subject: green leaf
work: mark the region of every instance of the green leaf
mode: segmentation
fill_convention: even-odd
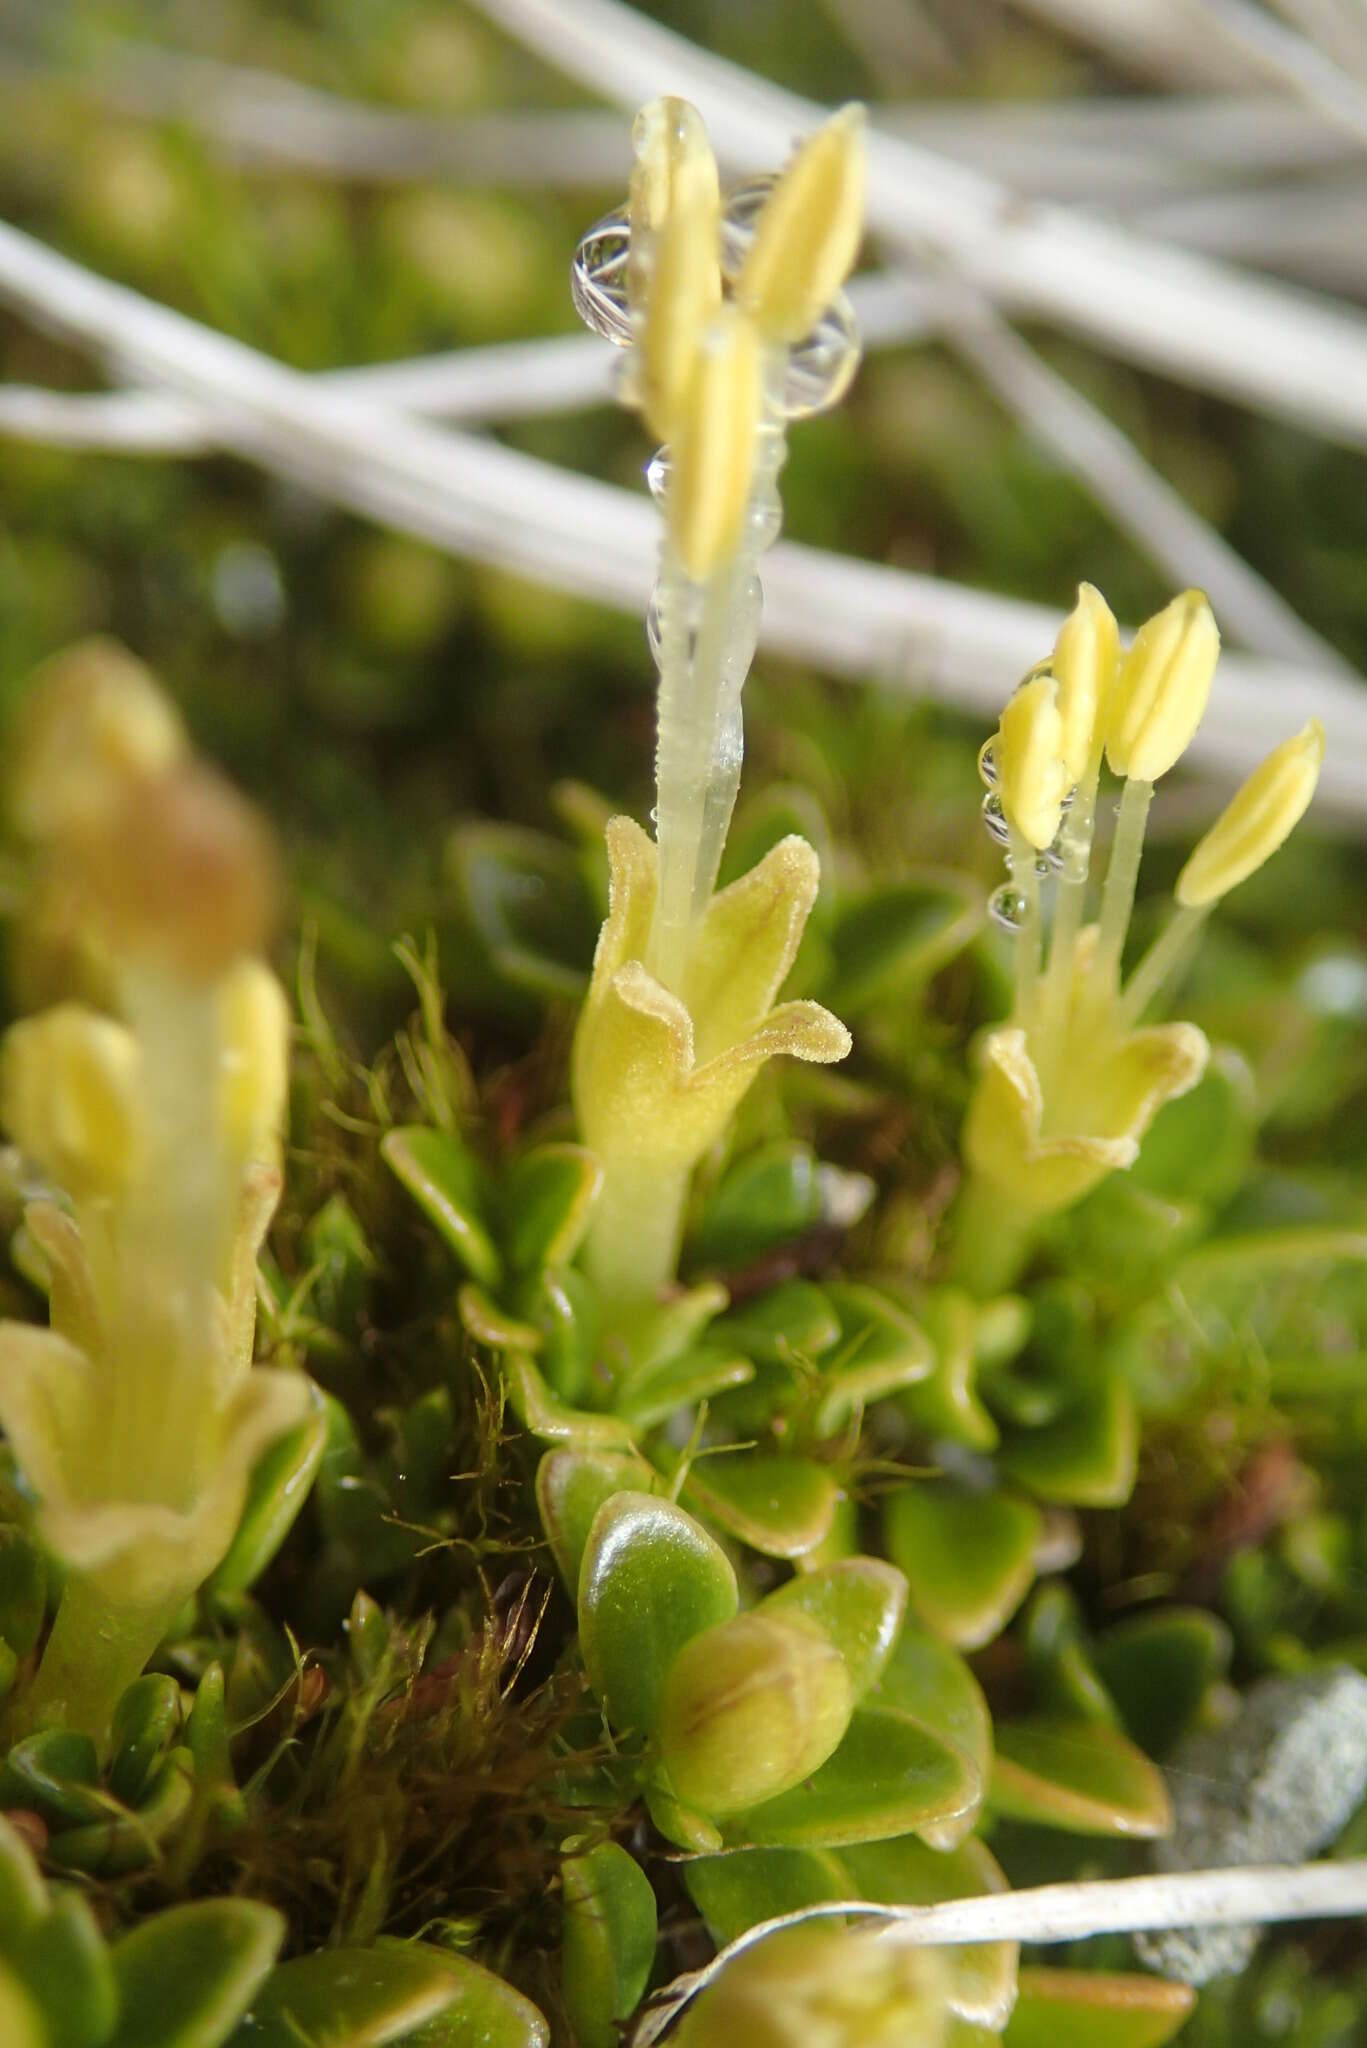
[[[856,1702],[878,1681],[894,1651],[903,1623],[907,1600],[906,1577],[894,1567],[874,1558],[854,1557],[800,1575],[761,1602],[759,1611],[780,1616],[793,1610],[803,1613],[831,1638],[846,1664]]]
[[[4,1952],[10,1943],[24,1936],[31,1925],[47,1911],[47,1894],[38,1867],[25,1840],[0,1812],[0,1953]]]
[[[11,2048],[51,2048],[51,2036],[38,2009],[19,1980],[0,1962],[0,2038]]]
[[[752,1361],[736,1352],[709,1343],[698,1345],[632,1374],[616,1395],[615,1411],[635,1429],[649,1429],[684,1408],[694,1408],[699,1402],[748,1383],[754,1376]]]
[[[683,1871],[686,1886],[716,1945],[723,1946],[757,1924],[801,1908],[855,1896],[842,1858],[831,1851],[812,1849],[749,1849],[718,1857],[703,1857],[686,1862]]]
[[[911,1424],[929,1438],[944,1437],[975,1450],[992,1451],[1000,1440],[997,1425],[976,1392],[984,1318],[983,1306],[962,1290],[945,1288],[932,1291],[921,1305],[921,1316],[934,1354],[931,1375],[905,1392],[899,1405]]]
[[[1194,1721],[1211,1686],[1226,1674],[1233,1653],[1229,1628],[1216,1616],[1200,1608],[1176,1607],[1126,1618],[1105,1630],[1092,1645],[1092,1662],[1114,1699],[1128,1734],[1149,1754],[1162,1757]]]
[[[968,1757],[978,1777],[980,1794],[986,1790],[992,1764],[992,1720],[983,1693],[964,1659],[939,1637],[910,1623],[903,1628],[873,1695],[875,1702],[911,1716]],[[933,1848],[948,1850],[957,1846],[975,1823],[977,1804],[945,1819],[928,1823],[919,1831]]]
[[[0,1525],[0,1638],[20,1661],[36,1646],[46,1612],[47,1570],[41,1551],[31,1538],[16,1527]]]
[[[516,1350],[507,1353],[504,1363],[510,1402],[519,1420],[530,1433],[546,1441],[569,1443],[584,1447],[631,1448],[636,1433],[630,1423],[619,1417],[570,1407],[555,1397],[531,1358]]]
[[[275,1556],[306,1501],[324,1455],[328,1434],[327,1418],[320,1392],[310,1387],[310,1411],[303,1422],[273,1443],[253,1468],[243,1513],[231,1546],[208,1583],[209,1592],[247,1591]]]
[[[179,1686],[168,1675],[145,1674],[124,1691],[113,1713],[110,1736],[110,1790],[125,1804],[136,1804],[145,1789],[154,1766],[179,1736],[182,1718]]]
[[[1124,1505],[1133,1490],[1138,1457],[1138,1421],[1133,1395],[1117,1371],[1101,1372],[1054,1421],[1012,1437],[997,1457],[999,1468],[1048,1502],[1092,1507]]]
[[[507,984],[543,1000],[578,1000],[585,986],[598,926],[598,916],[575,854],[558,840],[519,826],[479,822],[462,824],[448,840],[445,863],[470,926],[489,963]]]
[[[764,1555],[788,1559],[800,1558],[817,1547],[829,1533],[840,1495],[839,1483],[829,1469],[809,1459],[766,1452],[737,1451],[694,1461],[682,1490],[692,1506],[738,1539]]]
[[[1243,1056],[1228,1046],[1214,1048],[1201,1081],[1184,1095],[1165,1104],[1156,1114],[1129,1175],[1140,1188],[1175,1199],[1218,1207],[1228,1201],[1244,1181],[1252,1160],[1257,1110],[1255,1079]]]
[[[1075,1595],[1062,1580],[1048,1580],[1038,1588],[1027,1613],[1023,1635],[1027,1666],[1042,1707],[1055,1715],[1119,1726],[1121,1722],[1114,1701],[1095,1671]]]
[[[771,1288],[724,1316],[711,1333],[714,1339],[733,1346],[757,1362],[778,1365],[809,1362],[831,1348],[840,1338],[842,1326],[825,1291],[810,1280],[791,1279]]]
[[[542,1340],[538,1356],[539,1369],[555,1396],[571,1408],[585,1403],[593,1391],[602,1329],[602,1310],[596,1290],[584,1274],[571,1267],[550,1267],[541,1272],[523,1293],[520,1307],[540,1332]]]
[[[108,2048],[218,2048],[226,2042],[267,1975],[285,1934],[285,1922],[272,1908],[246,1899],[216,1899],[178,1906],[147,1920],[115,1944],[111,1952],[118,1993],[119,2022]]]
[[[118,1814],[103,1821],[57,1833],[49,1847],[49,1858],[62,1868],[103,1875],[114,1875],[142,1868],[154,1859],[158,1844],[174,1833],[189,1811],[193,1794],[193,1764],[189,1749],[177,1748],[157,1767],[135,1812]]]
[[[543,1343],[542,1329],[517,1318],[474,1282],[466,1281],[457,1292],[457,1308],[462,1326],[475,1341],[495,1351],[517,1350],[526,1353],[538,1353]]]
[[[425,1126],[397,1126],[386,1133],[380,1144],[381,1156],[441,1235],[453,1255],[474,1280],[486,1286],[496,1286],[502,1275],[502,1262],[485,1222],[480,1195],[480,1171],[471,1153],[451,1134]]]
[[[87,1901],[72,1890],[57,1894],[50,1911],[10,1952],[7,1960],[45,2018],[49,2037],[63,2048],[108,2048],[118,2006],[114,1966]]]
[[[821,1377],[823,1392],[813,1423],[820,1436],[834,1435],[870,1404],[925,1379],[933,1371],[934,1356],[926,1333],[907,1311],[878,1291],[859,1282],[827,1282],[826,1293],[839,1321],[838,1350],[824,1361]]]
[[[1039,1511],[1028,1502],[1000,1493],[969,1494],[930,1483],[911,1482],[889,1498],[884,1515],[888,1553],[908,1579],[912,1609],[922,1621],[957,1646],[975,1649],[992,1640],[1016,1611],[1035,1577],[1035,1555],[1042,1527]]]
[[[969,1811],[982,1795],[978,1773],[965,1753],[943,1742],[931,1729],[903,1714],[868,1705],[856,1709],[846,1735],[832,1756],[807,1781],[724,1824],[724,1834],[729,1846],[833,1847],[911,1832]]]
[[[1189,1987],[1150,1976],[1031,1967],[1020,1970],[1017,2002],[1002,2039],[1004,2048],[1161,2048],[1179,2031],[1195,2006],[1195,1993]]]
[[[402,2042],[409,2048],[542,2048],[549,2037],[543,2020],[532,2005],[490,1972],[463,1958],[415,1943],[385,1941],[368,1948],[328,1950],[293,1959],[272,1971],[231,2041],[230,2048],[362,2048]]]
[[[993,1809],[1008,1818],[1090,1834],[1152,1838],[1166,1834],[1172,1825],[1171,1807],[1161,1771],[1120,1732],[1099,1724],[1040,1716],[1021,1721],[995,1724],[996,1757],[989,1794]]]
[[[653,1888],[638,1864],[619,1844],[609,1842],[563,1861],[562,1985],[565,2004],[581,2048],[618,2048],[619,2034],[615,2022],[628,2018],[640,2000],[654,1962],[657,1933],[657,1912]]]
[[[832,960],[829,984],[824,997],[841,1015],[857,1016],[870,1007],[925,980],[970,943],[983,922],[983,904],[980,891],[969,878],[948,870],[925,869],[904,874],[898,881],[875,888],[838,912],[830,937]]]
[[[727,1270],[747,1265],[765,1251],[805,1234],[821,1217],[821,1194],[818,1163],[808,1147],[785,1141],[758,1149],[732,1166],[706,1204],[691,1247],[698,1263]]]
[[[610,1721],[616,1728],[648,1732],[654,1724],[668,1668],[684,1644],[703,1629],[730,1618],[739,1608],[735,1574],[724,1553],[692,1517],[673,1503],[643,1492],[617,1494],[601,1507],[591,1527],[582,1563],[578,1599],[580,1644],[589,1677]]]
[[[537,1469],[536,1490],[543,1528],[559,1568],[572,1597],[577,1595],[583,1554],[594,1518],[607,1500],[620,1491],[648,1492],[654,1475],[638,1456],[605,1450],[566,1448],[546,1452]]]
[[[1008,1885],[999,1865],[983,1843],[971,1837],[949,1853],[931,1847],[911,1834],[882,1842],[851,1846],[841,1853],[851,1881],[851,1895],[874,1902],[917,1906],[1004,1891]],[[966,2021],[999,2030],[1011,2011],[1016,1994],[1018,1947],[1012,1941],[947,1946],[942,1952],[949,1976],[948,1996],[951,2011]]]
[[[0,1806],[33,1807],[52,1823],[78,1823],[107,1817],[109,1800],[101,1786],[97,1753],[89,1736],[55,1727],[30,1735],[12,1746],[0,1772]]]
[[[530,1272],[569,1263],[582,1240],[604,1174],[594,1154],[575,1143],[544,1144],[521,1155],[503,1173],[497,1190],[496,1205],[501,1238],[509,1266],[516,1272]]]

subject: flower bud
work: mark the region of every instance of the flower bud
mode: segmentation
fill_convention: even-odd
[[[1081,781],[1099,758],[1099,736],[1104,727],[1118,666],[1118,628],[1113,614],[1098,590],[1085,582],[1079,586],[1077,600],[1058,635],[1050,667],[1058,685],[1058,706],[1062,724],[1062,755],[1072,784]]]
[[[50,659],[36,673],[15,723],[11,746],[10,809],[15,828],[30,841],[47,842],[97,813],[126,783],[164,772],[186,752],[186,737],[179,716],[146,668],[114,642],[94,637]]]
[[[862,106],[848,105],[799,148],[763,206],[736,288],[737,301],[767,339],[791,345],[806,337],[839,293],[857,258],[863,230],[865,170],[864,117]]]
[[[1063,755],[1064,729],[1058,703],[1058,686],[1051,674],[1044,672],[1030,677],[1016,689],[1002,713],[995,749],[1001,799],[1008,820],[1030,845],[1041,850],[1052,843],[1060,827],[1063,800],[1072,783]]]
[[[64,1003],[12,1026],[5,1036],[0,1057],[0,1111],[6,1128],[23,1153],[68,1194],[76,1198],[111,1194],[127,1183],[136,1169],[138,1150],[137,1094],[139,1061],[136,1043],[125,1027],[76,1003]]]
[[[222,982],[218,994],[222,1078],[221,1091],[221,1125],[229,1147],[238,1158],[258,1159],[272,1155],[282,1134],[288,1081],[289,1011],[286,995],[275,975],[260,961],[249,957],[239,960]]]
[[[1168,771],[1187,748],[1205,712],[1219,652],[1219,631],[1207,600],[1202,592],[1189,589],[1141,626],[1121,665],[1107,726],[1106,753],[1110,766],[1118,775],[1151,784]]]
[[[198,763],[188,763],[147,783],[131,786],[70,848],[70,864],[76,885],[104,923],[103,935],[115,955],[162,967],[188,981],[216,981],[242,955],[262,951],[268,939],[275,908],[276,874],[273,843],[254,811],[222,777]]]
[[[724,309],[703,336],[672,443],[673,471],[668,497],[669,532],[686,574],[695,582],[705,581],[736,549],[750,492],[761,397],[759,341],[751,324],[732,309]]]
[[[894,1945],[872,1929],[855,1929],[815,1923],[782,1930],[747,1950],[728,1965],[687,2014],[677,2048],[911,2048],[941,2048],[949,2029],[951,1977],[943,1951]]]
[[[1217,901],[1258,869],[1285,841],[1307,809],[1314,792],[1324,756],[1325,736],[1320,720],[1312,719],[1303,729],[1280,744],[1256,768],[1197,845],[1180,873],[1174,894],[1183,907],[1202,908]]]
[[[715,1817],[741,1811],[795,1786],[828,1758],[846,1732],[853,1707],[852,1686],[843,1660],[826,1634],[800,1615],[776,1619],[750,1612],[703,1631],[684,1646],[667,1674],[655,1738],[673,1788],[683,1802]]]

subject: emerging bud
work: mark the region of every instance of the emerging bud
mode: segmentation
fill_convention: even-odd
[[[272,839],[252,808],[216,772],[191,762],[149,782],[130,786],[72,849],[72,865],[78,886],[104,922],[104,935],[111,948],[135,961],[158,964],[187,981],[216,981],[240,956],[264,949],[273,920],[276,894],[276,869]]]
[[[671,537],[686,574],[695,582],[705,581],[736,549],[750,493],[761,400],[761,376],[758,338],[751,323],[732,309],[723,310],[704,334],[672,442],[673,474],[667,499]]]
[[[1140,627],[1120,669],[1107,729],[1106,752],[1110,767],[1120,776],[1153,784],[1174,765],[1191,741],[1205,711],[1219,654],[1219,632],[1205,594],[1189,589]]]
[[[76,1198],[111,1195],[128,1182],[136,1169],[138,1150],[137,1097],[139,1058],[135,1040],[123,1026],[76,1003],[64,1003],[12,1026],[5,1036],[0,1061],[0,1111],[6,1128],[21,1150],[55,1182]]]
[[[114,642],[94,637],[52,658],[38,669],[15,723],[10,772],[10,812],[17,831],[32,841],[48,843],[93,817],[129,783],[163,773],[186,752],[186,737],[179,716],[146,668]]]
[[[1313,718],[1303,729],[1280,744],[1259,764],[1194,850],[1180,873],[1174,894],[1183,907],[1202,908],[1217,901],[1254,872],[1280,848],[1308,808],[1316,786],[1325,751],[1325,733],[1319,720]]]
[[[829,1757],[845,1733],[853,1708],[853,1693],[845,1663],[825,1633],[798,1614],[779,1619],[750,1612],[705,1630],[685,1645],[667,1674],[655,1738],[676,1795],[686,1804],[714,1817],[742,1811],[795,1786]]]
[[[1062,754],[1071,783],[1078,784],[1099,759],[1100,745],[1118,667],[1118,631],[1116,621],[1104,598],[1090,583],[1080,584],[1075,605],[1058,634],[1050,667],[1058,684],[1058,706],[1062,724]]]
[[[949,2033],[952,1980],[944,1951],[892,1945],[875,1930],[812,1924],[792,1927],[767,1938],[731,1962],[688,2013],[678,2039],[678,2048],[913,2048],[941,2048]]]
[[[736,288],[737,300],[766,339],[792,345],[808,334],[839,293],[857,258],[863,230],[865,167],[863,107],[850,105],[839,112],[799,148],[763,206]]]
[[[1037,851],[1050,846],[1059,831],[1063,801],[1073,782],[1063,756],[1064,728],[1058,702],[1058,684],[1046,671],[1029,678],[1017,688],[1002,713],[995,749],[1002,803],[1008,820]]]
[[[244,957],[229,971],[218,992],[222,1073],[221,1125],[230,1150],[240,1159],[259,1159],[273,1155],[283,1130],[288,1080],[289,1010],[286,995],[275,975],[259,960]]]

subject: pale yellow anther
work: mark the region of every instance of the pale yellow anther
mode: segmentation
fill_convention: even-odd
[[[9,1028],[0,1051],[0,1118],[13,1141],[43,1172],[75,1198],[113,1195],[136,1173],[139,1151],[138,1091],[139,1057],[136,1041],[123,1026],[76,1003],[63,1003]]]
[[[700,118],[693,107],[677,97],[650,102],[637,119],[634,136],[637,158],[630,185],[628,295],[635,316],[639,354],[639,402],[652,428],[666,440],[672,439],[703,331],[721,304],[720,236],[721,204],[717,167]]]
[[[1191,741],[1204,714],[1219,654],[1219,631],[1205,594],[1189,589],[1141,626],[1121,665],[1107,725],[1106,757],[1115,774],[1151,784],[1172,767]]]
[[[1058,685],[1050,672],[1032,676],[1018,687],[1004,709],[994,747],[1001,799],[1008,821],[1038,851],[1050,846],[1061,824],[1063,800],[1073,783],[1063,756],[1064,727],[1058,700]]]
[[[1076,783],[1097,766],[1107,711],[1115,683],[1119,650],[1117,621],[1103,597],[1091,584],[1081,583],[1074,607],[1057,636],[1051,666],[1058,685],[1058,706],[1062,723],[1062,753],[1071,782]]]
[[[180,717],[146,668],[113,641],[94,637],[52,658],[37,671],[15,725],[10,751],[9,808],[16,830],[33,841],[50,841],[94,814],[129,782],[164,772],[186,752],[186,738]]]
[[[687,100],[667,95],[648,103],[638,114],[632,134],[636,160],[629,184],[630,222],[633,240],[659,231],[670,214],[678,208],[711,207],[714,214],[720,211],[720,189],[716,163],[699,113]]]
[[[1317,783],[1325,751],[1325,733],[1320,721],[1313,718],[1301,731],[1285,740],[1259,764],[1194,850],[1179,875],[1175,893],[1181,906],[1200,909],[1217,901],[1253,873],[1280,848],[1308,808]]]
[[[274,1154],[283,1130],[288,1082],[289,1008],[285,993],[275,975],[258,959],[244,958],[225,976],[218,993],[222,1083],[220,1114],[223,1135],[231,1152],[238,1158],[263,1159]]]
[[[725,308],[705,331],[671,444],[673,471],[667,502],[670,536],[686,575],[696,582],[703,582],[736,550],[751,488],[761,401],[760,343],[751,322],[731,308]]]
[[[839,293],[857,258],[863,230],[865,173],[864,116],[862,106],[852,105],[842,110],[798,149],[759,213],[753,240],[736,285],[737,302],[749,313],[766,339],[792,345],[808,334]]]

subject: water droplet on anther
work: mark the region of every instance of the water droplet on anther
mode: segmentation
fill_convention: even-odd
[[[994,739],[988,739],[980,749],[977,759],[978,772],[981,780],[990,789],[995,788],[999,780],[999,771],[996,759]]]
[[[672,471],[672,459],[668,447],[661,447],[652,457],[646,467],[645,474],[647,484],[655,501],[662,504],[665,500]]]
[[[993,790],[984,797],[981,806],[981,815],[984,826],[992,839],[998,844],[1004,846],[1009,844],[1011,831],[1001,796]]]
[[[627,293],[627,274],[630,240],[629,214],[621,207],[591,227],[579,242],[571,267],[571,287],[573,303],[581,319],[594,332],[621,348],[630,344],[633,336]]]

